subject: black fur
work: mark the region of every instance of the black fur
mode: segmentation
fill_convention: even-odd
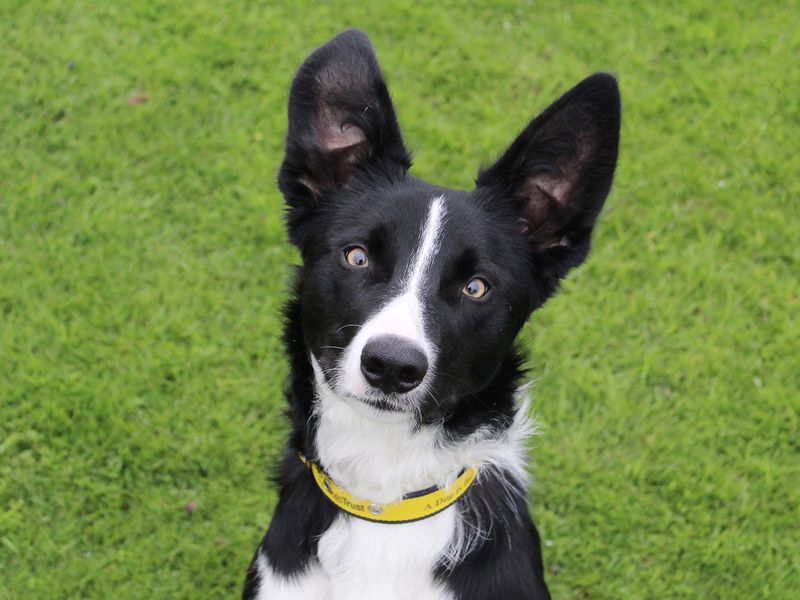
[[[529,515],[525,489],[517,488],[510,497],[496,492],[504,486],[497,474],[490,473],[471,488],[463,504],[462,516],[469,523],[482,523],[493,522],[491,533],[481,545],[451,570],[439,569],[438,576],[446,581],[459,600],[547,600],[550,596],[545,584],[539,535]]]
[[[482,170],[472,192],[438,188],[408,175],[411,158],[404,145],[391,100],[367,36],[352,29],[335,37],[308,57],[292,83],[285,157],[278,179],[287,202],[287,225],[291,241],[300,249],[303,260],[286,313],[285,342],[292,369],[286,395],[293,430],[277,481],[281,496],[270,527],[258,549],[277,573],[297,576],[315,559],[318,541],[338,513],[318,489],[296,453],[316,459],[312,352],[327,375],[357,332],[356,326],[398,293],[432,197],[443,195],[447,200],[447,215],[437,256],[427,275],[425,329],[438,351],[436,372],[417,417],[420,425],[440,423],[452,444],[485,425],[501,430],[510,426],[515,414],[514,393],[522,378],[520,354],[513,341],[528,316],[557,290],[560,280],[587,257],[594,225],[609,192],[616,162],[620,121],[620,98],[612,76],[598,73],[580,83],[531,122],[494,165]],[[459,600],[546,598],[539,537],[528,512],[525,489],[501,484],[505,473],[486,472],[456,505],[469,525],[493,523],[488,535],[453,569],[439,568],[435,575],[449,586]],[[342,262],[343,250],[355,244],[369,251],[369,269],[352,269]],[[490,282],[490,292],[479,301],[463,297],[463,285],[476,275]],[[243,598],[254,598],[258,584],[255,557],[248,574]]]

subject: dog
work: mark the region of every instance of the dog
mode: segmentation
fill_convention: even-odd
[[[547,598],[539,536],[528,511],[526,439],[534,428],[527,415],[522,354],[514,340],[529,315],[555,293],[562,278],[587,257],[595,223],[610,189],[617,161],[621,104],[616,78],[601,72],[588,77],[533,119],[493,165],[479,172],[474,190],[463,191],[432,185],[410,175],[411,157],[404,143],[390,96],[368,36],[348,29],[313,52],[298,70],[290,90],[285,156],[277,179],[287,204],[288,237],[303,257],[287,309],[284,339],[291,367],[286,393],[292,432],[275,477],[280,491],[273,518],[247,572],[243,598],[262,600],[511,600]]]

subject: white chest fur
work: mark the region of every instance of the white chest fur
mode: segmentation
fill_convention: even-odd
[[[355,496],[383,503],[396,501],[405,494],[432,486],[449,484],[456,478],[461,469],[472,464],[456,447],[442,444],[440,427],[426,426],[415,428],[409,416],[401,413],[380,413],[356,400],[338,397],[326,384],[318,385],[318,403],[316,409],[319,417],[316,444],[320,464],[336,482]]]
[[[380,502],[392,502],[407,493],[452,480],[463,466],[441,449],[437,441],[439,431],[430,427],[414,430],[407,416],[373,415],[368,407],[336,396],[325,384],[318,385],[318,417],[317,446],[321,464],[335,480],[357,496]],[[449,600],[453,596],[432,577],[437,564],[452,544],[459,524],[456,508],[452,507],[425,520],[401,525],[372,523],[342,514],[320,539],[318,553],[320,568],[330,579],[330,598],[341,600],[371,598],[391,600],[415,599],[426,600]]]
[[[341,515],[319,540],[318,559],[305,573],[288,580],[273,573],[263,556],[259,559],[260,583],[258,600],[422,600],[453,600],[452,593],[434,579],[433,574],[438,560],[453,537],[456,515],[454,507],[422,521],[400,525],[371,523],[346,515]]]
[[[345,515],[340,516],[329,530],[320,538],[318,555],[321,569],[329,578],[329,599],[334,600],[361,600],[365,598],[392,600],[451,600],[452,594],[433,579],[433,573],[438,560],[454,536],[456,511],[452,507],[426,520],[401,525],[371,523]]]
[[[392,502],[407,493],[432,486],[450,484],[464,466],[480,466],[479,477],[492,469],[519,483],[526,481],[524,439],[533,432],[532,422],[526,417],[527,403],[523,402],[512,425],[505,432],[481,428],[456,444],[444,443],[438,427],[413,428],[407,418],[373,414],[367,406],[338,396],[318,378],[316,411],[319,419],[316,439],[320,463],[334,480],[356,496],[380,502]],[[317,559],[304,573],[288,579],[273,573],[264,556],[259,557],[259,600],[453,600],[453,593],[433,578],[437,565],[457,562],[471,544],[483,535],[481,528],[490,529],[488,523],[463,527],[456,505],[424,520],[400,525],[367,522],[342,513],[319,539]]]

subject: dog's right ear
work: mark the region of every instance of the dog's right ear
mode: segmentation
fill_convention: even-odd
[[[369,38],[360,30],[350,29],[339,34],[311,54],[302,65],[295,77],[291,89],[288,108],[288,130],[284,160],[277,180],[289,206],[288,225],[292,242],[298,244],[303,236],[297,231],[310,210],[324,202],[329,195],[343,187],[358,170],[377,165],[386,173],[402,175],[410,167],[411,158],[404,145],[392,103]]]

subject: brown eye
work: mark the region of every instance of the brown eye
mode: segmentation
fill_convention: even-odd
[[[462,293],[466,296],[475,299],[481,299],[489,292],[489,285],[483,278],[475,277],[468,282],[463,288]]]
[[[354,267],[365,268],[367,267],[369,262],[366,251],[365,249],[359,246],[353,246],[348,248],[344,252],[344,257],[347,264]]]

